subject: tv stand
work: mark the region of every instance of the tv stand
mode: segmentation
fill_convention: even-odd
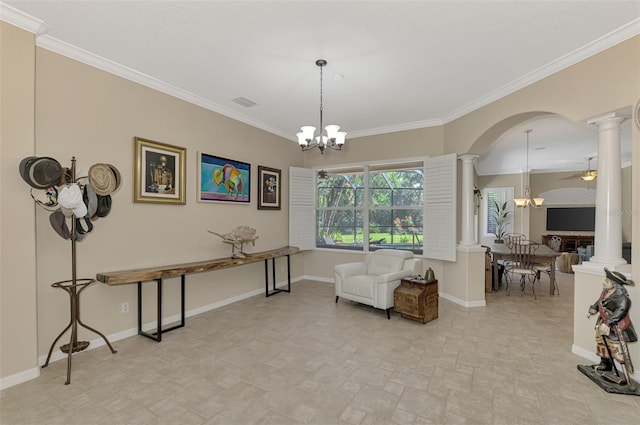
[[[594,235],[558,235],[561,239],[560,252],[576,252],[578,247],[586,247],[594,244]],[[552,234],[542,235],[542,243],[547,245],[552,236],[557,236]]]

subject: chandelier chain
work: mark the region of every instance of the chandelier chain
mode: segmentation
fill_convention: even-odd
[[[320,65],[320,126],[319,128],[321,132],[323,128],[323,69],[324,65]]]

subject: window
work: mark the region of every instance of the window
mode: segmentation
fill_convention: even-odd
[[[336,169],[325,170],[317,176],[317,247],[360,250],[386,248],[408,249],[418,253],[422,252],[423,191],[423,162],[388,165],[374,165],[340,170]]]
[[[289,168],[289,244],[303,249],[324,248],[368,251],[383,248],[409,249],[428,258],[452,261],[456,260],[456,220],[457,154],[448,154],[443,156],[414,160],[397,161],[391,164],[364,164],[336,167],[320,171],[293,167]]]
[[[496,210],[495,204],[496,202],[501,205],[505,202],[514,200],[514,187],[501,187],[499,188],[485,188],[483,191],[483,210],[484,214],[483,237],[491,237],[495,236],[496,228],[495,214]],[[506,233],[513,233],[513,222],[509,221],[506,227]],[[508,203],[512,206],[512,201]]]

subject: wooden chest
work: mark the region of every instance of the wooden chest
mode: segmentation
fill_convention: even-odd
[[[401,280],[401,284],[394,292],[394,310],[402,315],[402,317],[408,318],[426,323],[438,317],[438,280],[428,281],[420,279],[408,278]]]

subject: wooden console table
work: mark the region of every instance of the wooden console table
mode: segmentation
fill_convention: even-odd
[[[109,285],[138,284],[138,334],[160,342],[163,333],[183,327],[185,323],[185,276],[189,274],[207,272],[261,261],[265,261],[265,293],[266,297],[282,292],[291,292],[290,255],[300,253],[300,248],[288,246],[280,248],[251,254],[243,258],[236,258],[228,257],[187,263],[128,270],[99,273],[95,276],[98,281]],[[162,280],[166,278],[181,277],[181,323],[166,329],[162,329]],[[157,290],[157,327],[154,333],[142,331],[142,283],[147,281],[155,281]],[[288,284],[287,289],[277,289],[275,278],[275,258],[287,256],[287,266]],[[269,291],[268,260],[272,259],[272,271],[273,289]]]
[[[438,280],[427,281],[423,279],[411,278],[401,279],[401,284],[394,290],[394,311],[401,313],[402,317],[420,321],[424,324],[438,317]]]

